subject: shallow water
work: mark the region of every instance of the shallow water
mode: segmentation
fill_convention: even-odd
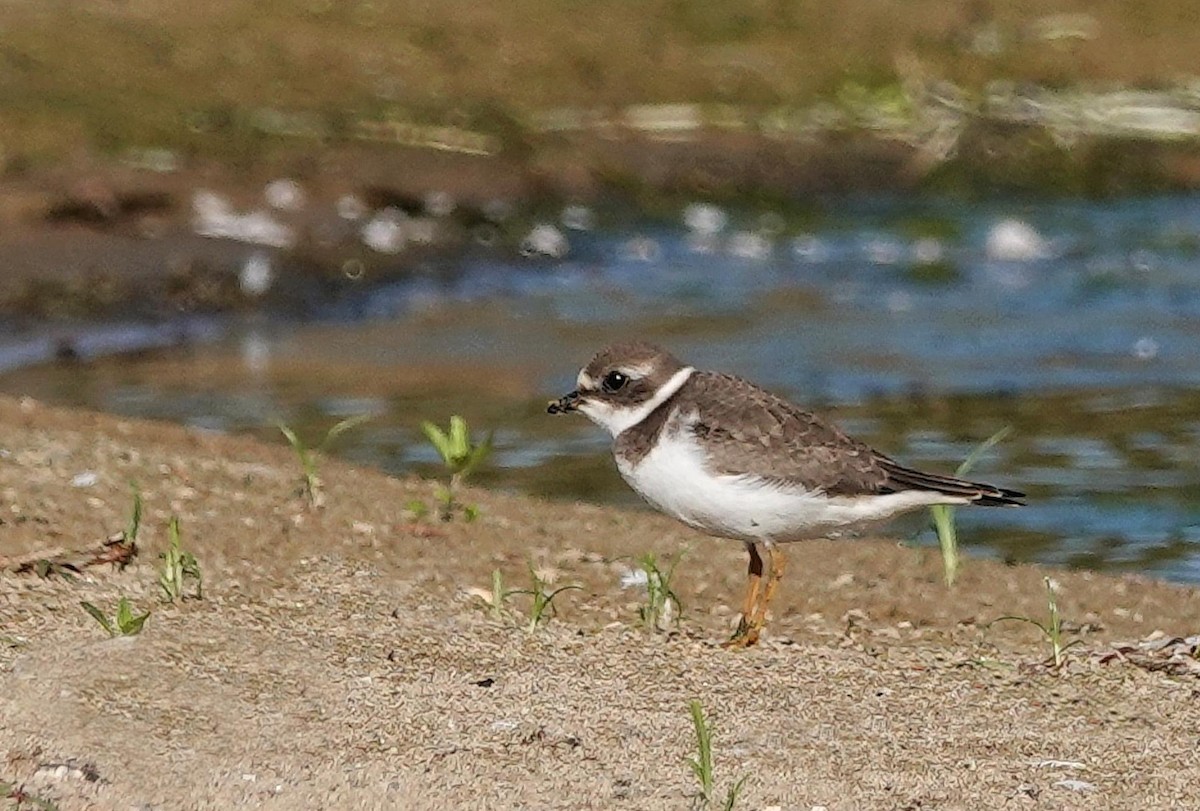
[[[638,335],[661,341],[697,366],[732,370],[834,416],[844,427],[904,461],[950,472],[975,445],[1006,425],[1013,433],[982,459],[972,476],[1030,492],[1025,510],[960,510],[961,540],[978,552],[1013,559],[1140,571],[1200,583],[1200,197],[1019,205],[878,201],[830,205],[798,215],[737,214],[720,234],[692,233],[679,221],[608,217],[608,229],[564,232],[572,247],[565,261],[504,257],[481,247],[440,272],[331,304],[320,323],[304,325],[251,321],[230,325],[223,336],[192,348],[133,359],[29,367],[0,376],[2,389],[122,413],[166,418],[216,430],[272,432],[275,418],[314,434],[338,417],[366,410],[379,416],[340,442],[339,452],[391,470],[435,470],[418,422],[462,412],[477,427],[495,429],[498,452],[481,481],[550,496],[634,504],[605,454],[606,438],[582,419],[554,419],[543,414],[545,400],[570,388],[577,368],[603,342]],[[1037,231],[1003,245],[997,223],[1013,217]],[[898,528],[897,535],[933,543],[919,516]]]

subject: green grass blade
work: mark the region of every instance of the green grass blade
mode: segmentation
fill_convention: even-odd
[[[691,761],[693,769],[701,785],[701,792],[705,803],[710,802],[713,795],[713,772],[710,731],[704,715],[701,703],[696,699],[692,699],[689,705],[697,742],[697,757]]]
[[[942,557],[944,576],[947,586],[951,586],[955,583],[960,566],[960,562],[954,508],[948,505],[937,505],[929,508],[938,539]],[[965,476],[986,452],[1009,435],[1012,431],[1011,426],[1005,426],[975,447],[957,468],[956,475],[960,477]]]
[[[181,541],[178,517],[172,516],[168,524],[168,548],[162,556],[163,560],[163,567],[159,577],[160,587],[163,593],[162,597],[165,602],[172,603],[177,601],[182,596],[182,562]],[[118,625],[122,621],[118,616]]]
[[[309,463],[307,449],[296,433],[289,427],[281,422],[277,422],[276,425],[286,439],[303,466],[307,469]]]
[[[723,811],[733,811],[736,805],[739,796],[750,775],[744,775],[741,779],[734,784],[729,790],[727,794],[726,799],[722,807]]]
[[[128,622],[120,628],[123,635],[136,635],[142,632],[146,620],[150,617],[150,612],[148,611],[140,615],[132,616]]]
[[[469,433],[466,420],[459,415],[452,415],[450,419],[450,445],[452,452],[452,458],[456,461],[464,460],[468,457],[470,450]]]
[[[1012,426],[1005,426],[974,448],[957,468],[956,475],[960,477],[966,475],[986,452],[1009,436],[1012,432]]]
[[[196,582],[196,600],[203,600],[203,578],[201,569],[197,560],[193,554],[189,552],[184,552],[181,556],[181,576],[191,576]]]
[[[116,617],[117,627],[123,630],[132,619],[132,609],[129,600],[125,597],[121,597],[118,602]]]
[[[442,431],[440,427],[428,421],[422,421],[421,426],[422,430],[430,442],[435,448],[445,464],[450,464],[452,457],[452,451],[449,438],[446,433]]]
[[[997,618],[988,623],[985,627],[989,627],[999,622],[1006,621],[1016,621],[1026,623],[1032,625],[1042,632],[1042,634],[1048,638],[1051,636],[1050,631],[1045,625],[1029,617],[1010,615],[1006,615]]]
[[[125,540],[132,542],[136,542],[139,531],[143,513],[143,503],[139,487],[135,482],[131,482],[131,488],[133,496],[133,502],[131,516],[125,534]]]
[[[103,612],[92,603],[85,601],[81,601],[80,604],[85,610],[90,615],[96,620],[111,637],[117,636],[117,633],[108,619]]]
[[[370,414],[360,414],[342,420],[337,423],[328,430],[320,446],[321,450],[325,448],[342,434],[359,426],[367,422],[372,419],[374,415]]]
[[[575,584],[569,584],[557,588],[552,591],[547,593],[546,599],[548,603],[552,602],[557,595],[565,591],[574,590],[582,590],[582,586]]]
[[[472,448],[465,462],[458,472],[460,477],[464,478],[471,474],[478,466],[487,460],[493,449],[494,432],[490,432],[482,443]]]
[[[128,598],[122,596],[118,602],[117,613],[117,627],[122,635],[135,635],[140,633],[145,622],[150,615],[149,611],[137,616],[133,615],[132,606]]]
[[[930,508],[942,556],[944,577],[947,586],[952,586],[956,580],[960,564],[957,534],[954,519],[954,507],[947,505],[935,505]]]
[[[508,595],[504,588],[501,570],[497,567],[492,574],[492,589],[491,612],[494,619],[499,620],[503,619],[504,609],[504,604]]]

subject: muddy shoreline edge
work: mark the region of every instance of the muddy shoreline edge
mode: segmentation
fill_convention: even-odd
[[[246,171],[214,165],[178,167],[167,173],[113,162],[86,160],[10,176],[0,183],[0,242],[7,268],[0,286],[0,315],[17,327],[41,323],[164,318],[251,310],[293,315],[309,313],[317,303],[418,274],[451,273],[457,257],[481,247],[515,256],[532,223],[555,218],[567,204],[583,204],[611,211],[637,211],[649,218],[673,216],[687,201],[709,201],[748,211],[771,211],[802,220],[828,201],[852,195],[945,195],[973,198],[1002,194],[1017,200],[1047,194],[1090,197],[1190,191],[1200,186],[1200,150],[1191,144],[1092,139],[1064,148],[1036,130],[992,127],[964,135],[955,156],[936,166],[924,165],[918,148],[868,134],[837,133],[808,143],[785,143],[748,133],[719,133],[679,143],[628,135],[542,144],[533,155],[476,156],[405,147],[347,147],[285,155]],[[215,192],[240,211],[263,210],[263,186],[284,177],[305,190],[304,210],[292,217],[293,240],[285,247],[197,236],[195,195]],[[379,254],[356,241],[357,232],[334,214],[338,201],[353,197],[370,211],[395,210],[419,214],[432,194],[453,202],[453,211],[439,220],[437,233],[394,254]],[[264,294],[245,292],[237,277],[256,246],[271,256],[281,281]]]

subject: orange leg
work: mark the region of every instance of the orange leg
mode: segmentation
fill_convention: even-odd
[[[751,627],[755,630],[755,635],[766,624],[766,615],[769,605],[773,598],[786,569],[786,558],[782,550],[774,545],[769,545],[767,549],[770,561],[770,575],[763,594],[751,623]]]
[[[733,635],[723,646],[728,647],[746,647],[756,643],[758,636],[758,631],[752,625],[752,618],[755,614],[760,592],[760,588],[763,572],[763,562],[755,543],[746,543],[749,558],[747,590],[737,628]]]

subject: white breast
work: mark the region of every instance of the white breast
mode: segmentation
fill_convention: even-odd
[[[625,480],[650,504],[690,526],[713,535],[749,541],[785,542],[830,535],[887,519],[905,511],[934,504],[964,504],[969,500],[926,491],[912,491],[876,496],[850,497],[828,497],[823,492],[783,486],[750,476],[713,475],[705,468],[702,448],[687,430],[672,430],[669,425],[650,452],[634,466],[617,457],[618,469]]]

